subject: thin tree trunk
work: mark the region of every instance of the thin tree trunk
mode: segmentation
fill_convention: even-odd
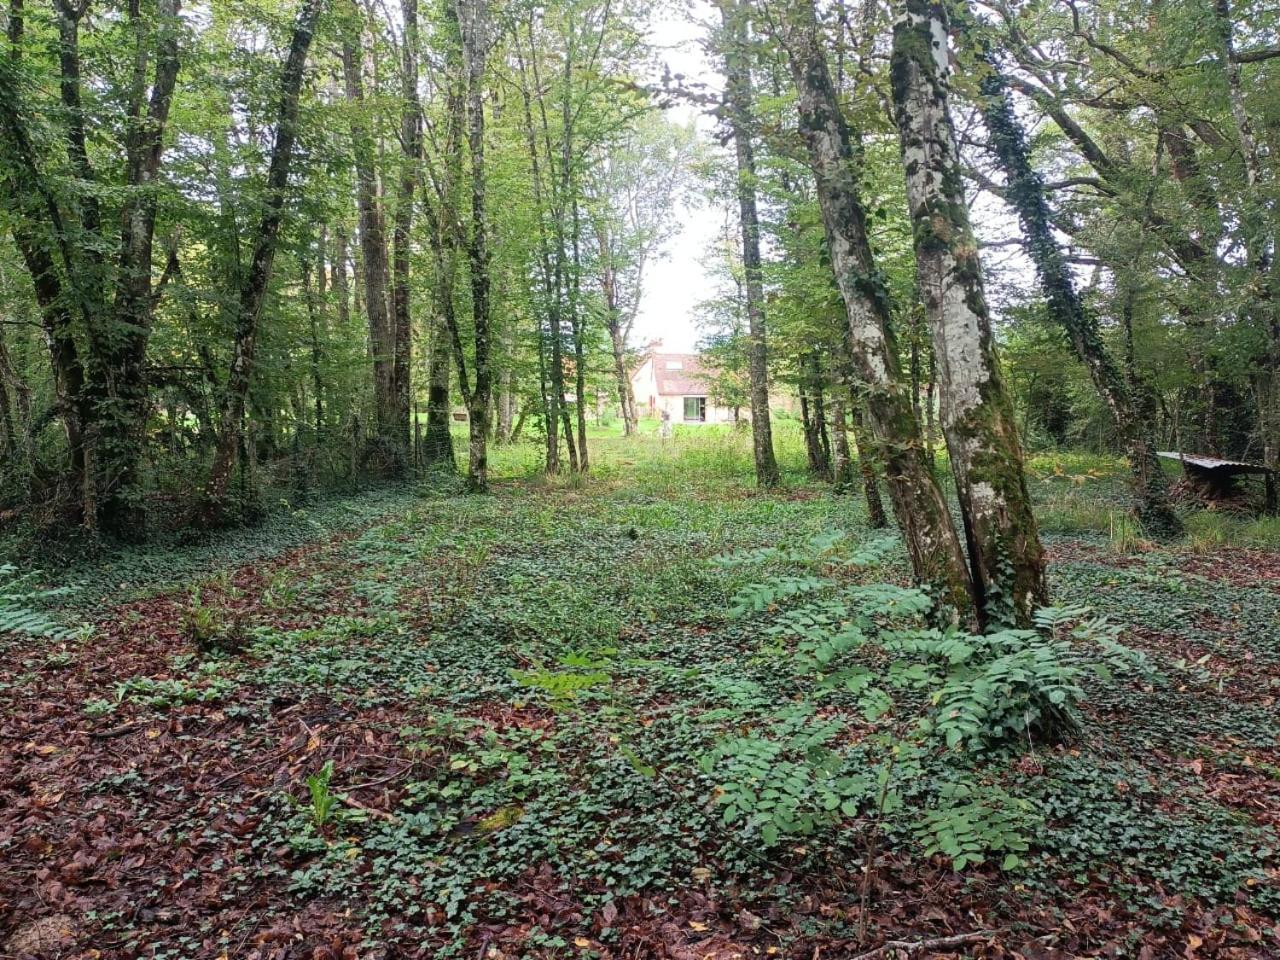
[[[586,366],[585,331],[587,319],[581,307],[580,298],[581,257],[580,252],[581,226],[579,206],[576,195],[572,201],[572,258],[573,276],[570,291],[570,319],[574,343],[576,415],[579,457],[578,470],[583,473],[589,472],[589,453],[587,441],[586,406]]]
[[[941,0],[905,0],[905,15],[895,24],[892,60],[892,86],[913,228],[918,280],[940,369],[942,427],[947,443],[968,545],[975,599],[981,626],[1031,627],[1035,610],[1048,602],[1044,557],[1024,476],[1022,451],[1012,406],[999,371],[984,293],[976,239],[970,227],[954,130],[949,110],[949,24]]]
[[[259,319],[269,284],[287,194],[289,173],[297,131],[299,100],[307,56],[325,0],[303,0],[294,28],[280,83],[280,99],[273,147],[267,176],[265,209],[258,229],[249,271],[239,293],[232,359],[221,416],[221,434],[206,490],[206,498],[214,515],[219,514],[241,446],[241,429],[254,361]]]
[[[852,489],[853,467],[849,442],[846,406],[843,400],[837,398],[832,401],[832,427],[834,452],[832,474],[834,488],[837,493],[846,493]]]
[[[900,370],[886,289],[871,252],[859,190],[852,142],[832,83],[810,0],[800,0],[794,12],[796,21],[786,29],[790,64],[799,96],[800,129],[817,182],[818,198],[837,283],[847,310],[850,355],[857,378],[866,391],[871,427],[886,473],[898,523],[902,530],[917,580],[930,586],[938,604],[954,608],[962,618],[969,618],[973,608],[972,585],[963,550],[944,499],[926,460],[918,424]]]
[[[348,235],[344,226],[340,225],[335,228],[333,261],[331,261],[332,285],[336,295],[339,326],[345,336],[350,329],[351,319],[351,291],[347,272],[349,259]]]
[[[753,139],[754,131],[752,83],[749,58],[747,17],[749,0],[719,0],[724,33],[725,105],[734,144],[737,169],[737,187],[747,311],[751,420],[756,479],[762,488],[780,485],[781,479],[773,448],[768,391],[768,362]]]
[[[624,435],[633,436],[637,429],[637,414],[633,390],[627,368],[625,335],[618,301],[617,276],[613,260],[608,228],[603,221],[596,228],[601,266],[601,288],[604,300],[606,326],[609,333],[621,414],[624,425]]]
[[[315,437],[318,442],[323,433],[324,421],[322,364],[323,352],[321,338],[320,305],[312,284],[311,262],[308,254],[304,253],[300,260],[300,266],[305,304],[308,312],[311,355],[310,369],[312,382]],[[319,273],[323,276],[323,268]]]
[[[467,138],[471,164],[471,234],[468,246],[472,291],[474,383],[470,392],[468,482],[472,490],[482,492],[488,489],[487,447],[491,394],[490,335],[490,256],[487,231],[485,148],[484,87],[485,66],[490,42],[486,0],[456,0],[456,13],[461,35],[462,57],[466,80]]]
[[[423,441],[423,464],[429,469],[447,466],[452,470],[456,465],[450,430],[450,389],[451,349],[447,322],[441,317],[434,323],[431,341],[428,380],[427,423]],[[450,310],[452,308],[452,289],[449,293]]]

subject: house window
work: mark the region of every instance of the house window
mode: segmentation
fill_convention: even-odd
[[[684,421],[690,421],[705,422],[706,418],[706,397],[696,396],[688,396],[684,398]]]

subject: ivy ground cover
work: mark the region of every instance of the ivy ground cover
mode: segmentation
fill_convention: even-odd
[[[768,496],[722,478],[705,458],[648,471],[617,460],[586,485],[507,481],[485,498],[435,488],[328,506],[309,532],[240,555],[225,543],[138,568],[118,558],[68,572],[54,612],[85,628],[53,640],[5,635],[0,679],[0,942],[9,955],[51,957],[659,957],[688,958],[858,956],[893,940],[931,944],[915,956],[1014,957],[1280,957],[1280,635],[1276,556],[1254,549],[1115,551],[1103,537],[1049,535],[1055,601],[1107,616],[1140,669],[1081,674],[1077,729],[1067,738],[974,752],[913,735],[913,692],[875,710],[848,697],[816,694],[801,648],[773,629],[792,606],[786,595],[740,610],[753,582],[813,576],[798,548],[833,535],[877,558],[849,575],[866,588],[904,583],[900,547],[866,528],[861,501],[800,483]],[[753,811],[729,810],[734,795],[752,795]],[[882,781],[893,745],[907,753]],[[825,783],[849,787],[831,804]]]

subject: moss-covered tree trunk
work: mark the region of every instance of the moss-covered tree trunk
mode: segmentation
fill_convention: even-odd
[[[931,588],[937,600],[969,619],[973,611],[972,584],[964,553],[942,494],[927,463],[919,427],[899,367],[898,351],[892,328],[888,295],[870,249],[849,129],[839,107],[810,0],[799,0],[783,28],[798,99],[800,129],[816,179],[818,198],[836,280],[846,307],[849,330],[849,350],[855,376],[864,387],[872,434],[885,471],[898,524],[904,536],[916,578]]]
[[[1035,609],[1047,603],[1044,557],[1024,476],[1022,451],[1011,402],[1003,384],[996,358],[977,245],[968,219],[955,134],[949,110],[950,47],[946,10],[939,0],[906,0],[903,14],[895,25],[892,58],[892,92],[899,133],[921,293],[939,367],[940,412],[968,542],[975,597],[982,625],[1030,626]]]

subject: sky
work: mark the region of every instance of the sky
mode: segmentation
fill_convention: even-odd
[[[676,211],[682,225],[661,256],[646,266],[641,299],[631,343],[638,347],[660,338],[666,351],[691,353],[702,335],[696,324],[696,306],[715,295],[715,284],[702,262],[714,246],[725,216],[723,209],[706,203]],[[702,0],[695,0],[688,13],[656,5],[650,25],[650,40],[671,71],[719,89],[721,82],[717,71],[704,55],[699,42],[705,35],[705,27],[697,21],[708,21],[713,10]],[[693,118],[704,137],[714,129],[714,121],[692,105],[678,105],[666,110],[672,121],[686,124]]]

